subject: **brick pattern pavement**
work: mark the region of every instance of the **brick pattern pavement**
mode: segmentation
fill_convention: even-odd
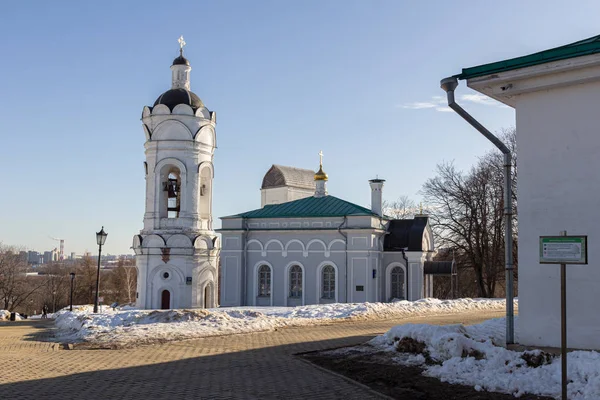
[[[260,399],[363,399],[382,398],[365,388],[314,367],[294,357],[298,353],[359,344],[397,324],[410,323],[477,323],[487,319],[503,316],[503,312],[471,312],[469,313],[378,321],[347,322],[316,326],[280,329],[276,331],[206,338],[117,350],[60,350],[58,345],[48,341],[52,334],[52,321],[0,323],[0,399]]]

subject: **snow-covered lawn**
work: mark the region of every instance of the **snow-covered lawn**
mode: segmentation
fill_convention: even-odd
[[[508,393],[518,396],[527,393],[547,396],[560,397],[561,389],[561,364],[560,357],[551,357],[539,351],[519,352],[506,350],[503,346],[505,342],[505,318],[498,318],[476,325],[467,326],[459,325],[438,326],[422,324],[410,324],[395,326],[383,335],[377,337],[370,341],[369,345],[374,346],[373,352],[383,350],[395,353],[394,361],[405,365],[423,365],[425,375],[438,378],[446,382],[473,386],[478,390],[483,390]],[[591,351],[575,351],[568,354],[568,398],[573,400],[600,399],[600,353]],[[409,349],[418,354],[398,354]],[[425,344],[425,351],[419,349],[420,344]],[[528,361],[531,365],[540,364],[539,366],[528,366]]]
[[[450,300],[424,299],[413,302],[403,301],[391,303],[364,303],[319,305],[296,307],[250,307],[180,310],[141,310],[133,309],[113,310],[106,307],[102,313],[93,314],[91,306],[74,307],[73,313],[63,310],[56,313],[56,325],[58,329],[58,338],[63,341],[80,342],[84,341],[99,345],[113,345],[124,346],[201,337],[272,330],[281,327],[321,324],[347,319],[359,320],[370,319],[395,318],[453,313],[478,310],[503,310],[505,303],[503,299],[466,299]]]

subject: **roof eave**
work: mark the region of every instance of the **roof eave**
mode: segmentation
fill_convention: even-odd
[[[517,96],[522,94],[551,89],[570,85],[579,84],[600,80],[600,53],[586,56],[552,62],[484,76],[468,79],[467,86],[498,101],[515,108]]]

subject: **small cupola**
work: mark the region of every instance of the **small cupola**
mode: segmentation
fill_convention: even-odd
[[[180,48],[179,51],[180,53],[178,57],[174,59],[173,63],[171,67],[172,73],[172,89],[181,89],[190,90],[190,75],[191,67],[189,62],[183,55],[183,49],[186,43],[181,35],[178,40]]]
[[[315,185],[316,183],[315,197],[322,197],[327,195],[326,183],[328,180],[328,176],[323,170],[322,160],[323,156],[323,152],[321,151],[319,152],[320,160],[320,167],[318,172],[314,174]]]

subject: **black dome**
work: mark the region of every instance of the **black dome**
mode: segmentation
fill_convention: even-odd
[[[189,61],[182,55],[181,55],[174,59],[172,66],[173,65],[190,65]]]
[[[154,106],[161,104],[166,105],[172,111],[174,107],[180,104],[187,104],[195,111],[199,108],[204,107],[204,106],[200,98],[194,93],[182,88],[178,88],[169,90],[160,95],[156,101],[155,100]]]

